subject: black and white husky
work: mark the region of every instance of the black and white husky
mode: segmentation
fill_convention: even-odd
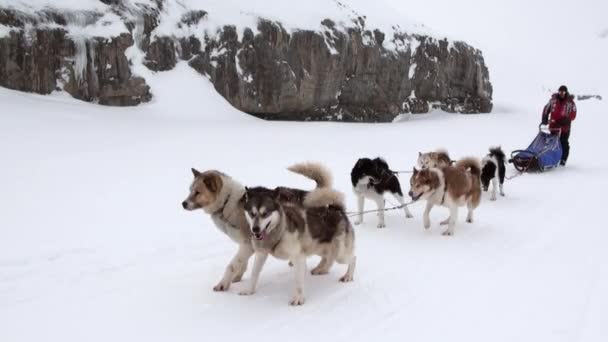
[[[502,147],[492,147],[489,154],[483,158],[482,163],[481,181],[483,190],[488,192],[490,181],[492,182],[491,200],[494,201],[497,199],[496,195],[497,189],[499,186],[501,196],[505,196],[503,189],[503,185],[504,183],[506,170],[505,163],[505,155],[501,148]]]
[[[381,228],[385,227],[384,217],[385,201],[384,195],[387,193],[391,194],[402,206],[405,202],[400,184],[396,175],[389,167],[385,160],[381,158],[370,159],[368,158],[360,158],[351,171],[351,180],[354,192],[358,200],[358,216],[354,224],[359,224],[363,222],[363,214],[365,197],[375,201],[379,210],[378,215],[379,221],[377,227]],[[403,206],[407,218],[413,217],[407,206]]]
[[[251,231],[253,247],[255,251],[255,259],[249,287],[239,294],[250,295],[255,292],[260,274],[268,255],[288,260],[293,264],[296,282],[296,288],[290,300],[290,305],[304,305],[304,280],[306,268],[306,258],[312,255],[322,256],[321,263],[310,272],[314,275],[327,274],[335,262],[348,265],[346,273],[340,278],[340,282],[349,282],[353,280],[356,261],[355,250],[355,233],[345,212],[342,194],[330,188],[318,188],[307,193],[301,203],[291,203],[280,200],[281,196],[277,189],[273,190],[261,187],[247,188],[241,202]]]

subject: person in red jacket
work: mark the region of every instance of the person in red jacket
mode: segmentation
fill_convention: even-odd
[[[574,96],[569,94],[568,89],[565,85],[559,87],[558,93],[554,94],[543,109],[541,125],[545,125],[549,124],[549,130],[554,133],[561,132],[560,141],[563,151],[560,165],[565,166],[569,155],[570,149],[569,139],[571,128],[571,122],[576,119],[577,111],[574,101]]]

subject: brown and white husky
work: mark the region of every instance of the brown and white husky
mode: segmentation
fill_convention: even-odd
[[[468,207],[468,212],[466,222],[473,223],[473,211],[478,207],[481,197],[481,184],[480,177],[481,171],[480,162],[474,158],[465,158],[455,163],[455,165],[438,168],[432,168],[420,170],[414,169],[413,173],[410,180],[411,187],[409,194],[414,201],[421,200],[427,200],[426,208],[423,215],[424,227],[426,229],[430,228],[430,221],[429,214],[432,208],[436,205],[447,207],[450,211],[450,216],[440,225],[448,225],[448,229],[442,235],[453,235],[455,226],[458,216],[458,208],[464,206]]]

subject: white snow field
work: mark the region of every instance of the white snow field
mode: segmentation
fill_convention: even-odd
[[[211,291],[237,249],[202,212],[186,212],[180,207],[192,178],[190,168],[222,170],[247,185],[313,187],[312,182],[285,170],[292,163],[310,160],[323,162],[333,171],[336,187],[346,193],[349,210],[356,208],[348,174],[359,156],[384,156],[394,170],[411,169],[419,151],[447,147],[453,158],[485,155],[489,146],[500,144],[506,152],[525,147],[535,137],[541,109],[553,89],[566,82],[573,92],[607,95],[608,41],[598,37],[605,24],[585,19],[586,7],[575,7],[573,29],[581,39],[570,49],[559,49],[567,62],[541,56],[534,46],[552,20],[532,13],[513,30],[514,38],[493,39],[503,31],[500,11],[475,12],[482,2],[464,1],[462,7],[452,8],[454,33],[484,49],[495,90],[495,112],[487,115],[455,115],[436,112],[428,115],[406,116],[402,122],[386,124],[264,122],[237,111],[217,94],[208,80],[181,64],[173,71],[155,74],[139,68],[156,94],[152,103],[133,108],[109,108],[77,101],[60,94],[41,96],[0,89],[0,341],[269,341],[370,341],[598,341],[608,341],[608,231],[604,214],[608,168],[603,133],[608,124],[606,101],[578,101],[579,116],[573,125],[570,165],[544,174],[527,174],[506,182],[506,196],[493,203],[486,192],[473,224],[465,224],[463,209],[453,237],[442,237],[439,222],[447,216],[446,208],[435,208],[431,215],[433,226],[428,232],[422,228],[423,203],[412,204],[413,220],[396,211],[386,213],[387,229],[376,229],[376,216],[368,215],[364,224],[356,227],[358,260],[354,283],[338,283],[345,267],[336,264],[328,276],[306,276],[306,305],[292,308],[287,304],[294,277],[286,263],[270,259],[261,276],[257,293],[249,298],[237,295],[246,283],[237,283],[225,294]],[[413,2],[410,16],[425,23],[433,17]],[[511,59],[509,41],[532,50]],[[564,81],[554,72],[566,63]],[[408,177],[401,175],[402,187],[408,188]],[[517,1],[506,12],[516,14]],[[475,15],[485,17],[481,23],[473,23]],[[539,25],[543,30],[526,33]],[[575,62],[583,54],[586,63]]]

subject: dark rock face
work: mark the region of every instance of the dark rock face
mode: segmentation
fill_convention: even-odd
[[[55,90],[58,73],[63,63],[63,59],[71,55],[74,50],[74,44],[65,37],[65,31],[58,29],[52,30],[34,30],[27,35],[21,32],[12,31],[8,37],[0,38],[0,85],[9,88],[17,90],[48,94]]]
[[[145,66],[154,71],[165,71],[173,69],[177,63],[177,55],[175,42],[172,38],[166,37],[160,37],[153,41],[149,45],[144,63]]]
[[[46,94],[58,88],[63,89],[76,98],[108,105],[136,105],[152,98],[144,79],[132,76],[125,51],[134,44],[145,53],[144,65],[154,71],[170,71],[180,59],[187,61],[192,68],[209,78],[219,93],[238,109],[256,116],[269,119],[292,120],[390,121],[402,113],[425,113],[434,108],[456,113],[486,113],[492,110],[492,88],[487,67],[480,51],[462,42],[453,42],[400,32],[395,34],[366,29],[365,17],[357,17],[348,27],[338,26],[330,19],[324,20],[319,31],[296,30],[287,32],[279,22],[260,20],[256,29],[247,28],[240,34],[234,26],[224,26],[212,35],[186,36],[183,32],[203,32],[197,25],[204,25],[212,13],[201,11],[187,11],[175,25],[176,35],[159,36],[153,32],[160,24],[163,1],[158,0],[152,5],[129,5],[119,0],[103,0],[123,20],[129,32],[110,38],[95,37],[82,41],[73,40],[62,27],[69,22],[74,13],[59,13],[48,10],[29,15],[8,9],[0,9],[0,24],[16,28],[9,36],[0,39],[0,86]],[[93,23],[103,15],[97,13],[86,13],[85,19]],[[51,29],[36,26],[42,21],[55,23]],[[26,32],[25,26],[35,28]]]
[[[144,79],[132,76],[128,59],[125,55],[125,50],[134,44],[131,34],[124,34],[112,39],[96,38],[85,40],[74,40],[68,36],[67,31],[61,28],[35,28],[27,30],[25,24],[36,26],[42,20],[65,24],[70,13],[60,13],[48,11],[31,15],[10,10],[0,10],[0,23],[14,28],[7,37],[0,38],[0,86],[23,91],[48,94],[55,90],[64,90],[76,98],[88,101],[97,101],[101,104],[120,106],[132,106],[151,100],[151,93]],[[76,61],[79,57],[83,59],[81,65]],[[95,15],[91,15],[92,20],[96,20]]]
[[[591,99],[594,99],[600,101],[603,99],[601,95],[577,95],[576,97],[578,101],[583,101]]]
[[[143,78],[132,76],[128,59],[125,55],[125,50],[134,44],[132,37],[128,34],[123,34],[113,39],[98,38],[86,42],[85,50],[87,60],[85,69],[78,75],[79,71],[74,69],[74,64],[67,64],[68,76],[63,89],[76,98],[88,101],[98,100],[100,104],[116,106],[132,106],[152,100],[150,91]]]
[[[195,70],[210,77],[217,91],[238,109],[265,119],[301,120],[392,121],[399,113],[426,113],[433,107],[456,113],[486,113],[492,110],[492,87],[489,81],[489,73],[480,51],[460,42],[452,44],[423,36],[400,35],[392,43],[404,48],[390,51],[383,46],[385,35],[379,31],[368,31],[356,26],[345,32],[336,30],[332,21],[324,20],[325,32],[303,31],[287,32],[278,22],[260,21],[255,35],[250,29],[245,30],[242,37],[238,37],[235,27],[225,26],[214,39],[208,38],[204,43],[204,52],[192,47],[193,42],[199,42],[194,38],[177,42],[177,50],[193,52],[194,58],[183,56]],[[147,57],[159,65],[172,66],[174,53],[167,57],[149,52]],[[159,44],[171,48],[164,40],[158,38]]]

